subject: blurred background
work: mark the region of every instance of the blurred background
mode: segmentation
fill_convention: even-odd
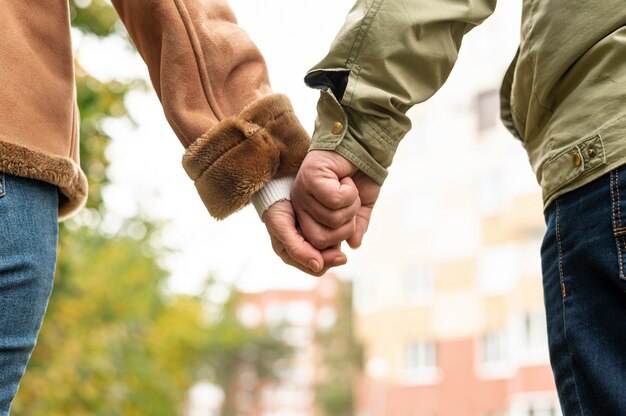
[[[541,286],[539,250],[544,230],[541,196],[523,149],[499,124],[498,86],[518,43],[521,0],[500,2],[494,15],[465,38],[458,62],[446,85],[430,101],[410,110],[413,128],[401,144],[380,197],[362,249],[349,253],[349,264],[317,280],[285,266],[271,249],[265,228],[251,207],[219,223],[210,218],[180,164],[183,150],[165,120],[145,69],[107,0],[71,0],[73,32],[81,122],[81,162],[90,182],[89,204],[76,217],[62,224],[56,282],[39,341],[13,407],[13,415],[364,416],[553,416],[561,415],[549,366]],[[350,0],[319,0],[315,2],[230,0],[237,17],[265,55],[275,91],[288,94],[303,124],[312,132],[318,93],[303,86],[304,73],[323,57],[354,1]]]

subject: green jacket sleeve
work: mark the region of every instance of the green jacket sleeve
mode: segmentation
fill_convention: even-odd
[[[348,159],[379,184],[383,183],[399,142],[410,129],[411,124],[406,112],[414,105],[430,98],[445,82],[457,58],[463,36],[489,16],[495,8],[496,0],[357,0],[341,30],[334,41],[327,56],[306,74],[305,81],[310,87],[322,89],[318,107],[318,116],[310,149],[333,150]]]

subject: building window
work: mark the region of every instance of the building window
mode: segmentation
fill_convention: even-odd
[[[270,301],[265,307],[264,313],[266,322],[271,326],[279,326],[284,322],[286,314],[285,313],[285,308],[283,303],[276,301]]]
[[[500,105],[498,89],[491,89],[483,92],[477,95],[476,99],[477,117],[477,122],[479,133],[482,133],[497,126]]]
[[[317,320],[317,324],[318,328],[324,331],[328,330],[334,326],[337,320],[337,314],[335,310],[332,306],[326,305],[319,309],[316,320]]]
[[[414,265],[406,270],[403,277],[402,294],[405,301],[409,303],[418,304],[423,303],[431,299],[434,293],[434,269],[433,265],[427,262],[423,262]]]
[[[420,341],[414,341],[410,342],[405,345],[405,355],[404,378],[408,383],[417,384],[432,384],[436,382],[438,377],[437,358],[437,347],[435,341],[428,341],[422,340]]]
[[[480,377],[487,379],[493,379],[506,378],[510,377],[513,370],[512,362],[509,357],[508,334],[505,330],[498,330],[483,335],[479,351],[479,365],[477,369]]]
[[[560,410],[558,409],[556,404],[550,404],[548,405],[533,405],[528,409],[527,416],[557,416],[561,414]]]
[[[546,319],[543,311],[532,311],[524,314],[524,345],[529,350],[540,350],[547,347],[547,338]]]
[[[520,365],[530,365],[545,364],[549,362],[548,342],[547,337],[546,320],[544,310],[537,310],[527,311],[520,315],[518,330],[519,338],[517,343],[519,350]]]
[[[496,364],[501,363],[507,360],[507,352],[506,331],[494,331],[484,335],[482,341],[482,363],[487,364]]]
[[[531,396],[516,400],[511,406],[509,414],[512,416],[561,416],[562,414],[556,398],[540,397],[533,397]]]
[[[314,315],[314,308],[312,303],[308,301],[291,301],[286,304],[285,318],[290,324],[300,326],[305,326],[310,325],[313,319]]]

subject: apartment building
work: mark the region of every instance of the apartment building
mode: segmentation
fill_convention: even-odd
[[[443,89],[430,101],[415,108],[411,114],[413,129],[400,145],[374,213],[371,227],[351,272],[353,276],[357,336],[365,345],[366,367],[357,389],[357,416],[556,416],[561,414],[549,363],[541,283],[540,248],[544,230],[541,195],[522,147],[499,123],[499,82],[515,50],[519,28],[519,1],[499,4],[493,17],[466,37],[457,65]]]
[[[453,258],[437,258],[428,246],[416,249],[419,243],[407,244],[389,257],[397,259],[394,265],[382,266],[364,279],[357,278],[355,288],[357,338],[365,344],[366,369],[357,389],[357,416],[555,416],[560,414],[549,362],[538,258],[541,224],[541,215],[532,215],[540,201],[536,194],[515,198],[501,211],[484,217],[475,212],[475,231],[479,236],[475,251]],[[454,233],[446,238],[452,240],[458,237]],[[462,216],[470,215],[465,208]]]
[[[318,280],[310,290],[270,290],[258,293],[243,294],[240,300],[237,313],[239,321],[249,327],[267,326],[288,345],[293,349],[293,354],[278,366],[278,381],[270,382],[262,380],[246,380],[244,373],[240,378],[238,398],[239,415],[254,416],[313,416],[317,414],[314,404],[315,387],[319,378],[320,364],[320,349],[316,337],[317,332],[332,327],[338,318],[338,298],[342,285],[348,285],[332,274],[328,274]]]

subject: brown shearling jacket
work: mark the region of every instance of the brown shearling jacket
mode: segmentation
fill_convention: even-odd
[[[204,203],[215,218],[223,218],[247,204],[252,195],[271,180],[295,173],[308,148],[309,138],[295,116],[287,97],[272,93],[264,60],[260,52],[238,24],[226,0],[113,0],[114,5],[149,70],[151,80],[170,124],[186,150],[183,160],[184,169],[194,181]],[[67,0],[18,1],[0,0],[0,171],[52,183],[58,187],[60,196],[59,219],[66,218],[82,206],[87,196],[87,181],[79,165],[78,122],[70,32],[69,6]]]

